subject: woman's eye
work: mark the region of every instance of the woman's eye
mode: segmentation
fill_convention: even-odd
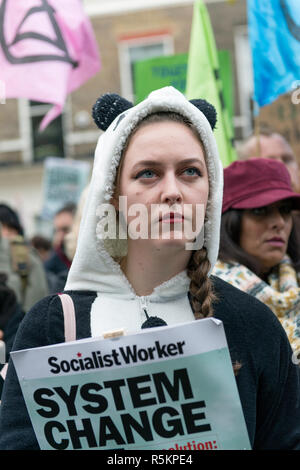
[[[286,205],[282,205],[279,209],[280,213],[286,215],[290,214],[291,213],[293,209],[291,204],[284,204]]]
[[[183,173],[187,174],[189,176],[201,176],[201,174],[200,170],[194,167],[189,168],[185,169]]]
[[[258,216],[262,216],[267,214],[267,209],[266,207],[263,207],[259,208],[255,208],[250,210],[250,212],[254,215]]]
[[[154,177],[155,175],[154,171],[150,170],[144,170],[140,171],[136,176],[136,179],[143,178],[149,179]]]

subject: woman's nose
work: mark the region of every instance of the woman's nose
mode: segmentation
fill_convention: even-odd
[[[284,228],[285,224],[285,219],[284,217],[278,209],[274,209],[270,215],[270,223],[272,226],[272,227],[281,229]]]
[[[162,181],[163,189],[161,195],[161,201],[162,203],[166,203],[170,205],[177,203],[181,203],[182,201],[182,195],[178,184],[176,180],[176,176],[174,175],[166,177],[164,181]]]

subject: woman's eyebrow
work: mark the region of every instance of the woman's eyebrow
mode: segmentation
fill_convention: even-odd
[[[181,164],[179,165],[194,164],[198,164],[204,167],[205,165],[205,163],[201,160],[198,158],[190,158],[186,159],[182,159],[179,163]]]
[[[133,166],[133,169],[138,168],[142,166],[149,166],[153,167],[154,166],[162,166],[164,165],[160,162],[156,160],[142,160],[138,162]]]
[[[161,162],[157,160],[141,160],[134,165],[133,170],[142,166],[157,167],[161,167],[165,165]],[[180,166],[191,164],[198,164],[203,167],[206,165],[198,158],[189,158],[187,159],[183,159],[179,161],[177,165]]]

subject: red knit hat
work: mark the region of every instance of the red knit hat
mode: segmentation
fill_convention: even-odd
[[[288,199],[292,199],[294,204],[294,209],[300,209],[300,194],[293,192],[291,185],[291,179],[288,171],[285,165],[280,161],[272,159],[256,158],[246,160],[236,161],[224,169],[224,186],[222,214],[229,209],[251,209],[266,206],[281,200]]]

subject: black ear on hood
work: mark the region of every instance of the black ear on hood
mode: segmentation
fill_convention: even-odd
[[[191,103],[199,109],[205,116],[209,122],[211,126],[212,130],[214,130],[216,125],[217,119],[217,115],[216,110],[212,104],[203,99],[194,99],[190,100],[190,104]]]
[[[92,115],[94,120],[96,124],[101,130],[105,131],[118,115],[122,113],[133,106],[133,104],[124,98],[114,93],[107,93],[98,98],[92,109]]]
[[[118,115],[131,108],[134,104],[119,95],[114,93],[107,93],[98,98],[92,109],[92,115],[96,124],[101,130],[105,131]],[[215,128],[217,120],[217,114],[214,106],[203,99],[193,99],[189,101],[200,110],[206,117],[210,124],[212,129]]]

